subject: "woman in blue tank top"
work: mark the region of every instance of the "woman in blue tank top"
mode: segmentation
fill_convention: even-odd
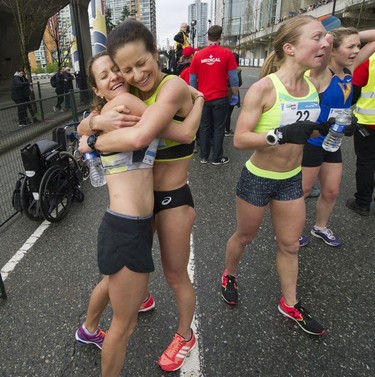
[[[350,107],[352,102],[352,73],[356,67],[369,57],[375,50],[375,30],[371,30],[358,32],[357,29],[340,27],[329,32],[333,37],[333,42],[330,54],[327,54],[327,63],[318,69],[311,70],[310,77],[318,81],[321,111],[318,121],[323,122],[339,114],[342,110]],[[316,221],[311,231],[312,235],[322,240],[330,246],[337,247],[341,245],[341,241],[327,226],[331,214],[335,205],[341,183],[343,166],[342,162],[341,149],[335,152],[327,152],[322,147],[324,136],[310,138],[305,146],[302,164],[303,187],[305,199],[309,196],[312,188],[318,177],[320,182],[320,195],[316,204]],[[369,42],[362,49],[361,42]],[[309,240],[304,235],[302,239]],[[352,136],[352,132],[346,133]]]

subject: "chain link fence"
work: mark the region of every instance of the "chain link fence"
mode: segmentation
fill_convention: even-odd
[[[0,197],[0,227],[10,220],[17,213],[12,206],[12,197],[16,182],[20,175],[24,170],[23,164],[21,158],[20,149],[27,144],[31,144],[41,139],[52,139],[52,131],[55,127],[81,119],[81,115],[84,111],[89,110],[91,99],[91,90],[81,91],[74,90],[60,96],[69,96],[68,103],[70,103],[70,108],[62,112],[55,112],[54,107],[57,102],[58,96],[56,95],[39,99],[23,104],[27,106],[27,112],[30,105],[38,120],[25,126],[20,126],[18,116],[18,105],[11,105],[0,108],[0,170],[2,194]]]

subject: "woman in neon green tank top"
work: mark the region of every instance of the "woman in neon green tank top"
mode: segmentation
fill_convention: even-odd
[[[195,217],[195,213],[192,203],[188,201],[176,207],[171,207],[156,214],[156,227],[160,244],[164,273],[168,282],[176,296],[179,314],[179,322],[176,334],[172,342],[157,362],[163,370],[178,370],[186,359],[177,357],[172,350],[184,347],[188,354],[196,344],[194,334],[190,328],[195,308],[195,293],[187,272],[190,248],[190,234]],[[154,104],[145,110],[139,122],[133,127],[117,129],[98,136],[95,147],[103,153],[136,150],[148,145],[155,137],[161,133],[176,115],[182,118],[187,116],[192,108],[191,94],[185,82],[177,77],[164,81]],[[160,86],[164,76],[160,71],[157,64],[157,53],[151,33],[140,22],[129,20],[120,25],[118,32],[112,32],[112,40],[108,39],[108,50],[127,82],[138,90],[139,97],[144,101],[152,97],[155,90]],[[187,172],[191,162],[190,158],[154,163],[154,190],[167,193],[183,190],[186,195]],[[110,367],[119,373],[124,361],[116,356],[116,349],[113,340],[107,342],[108,334],[103,344],[103,371]],[[94,117],[94,129],[100,128],[99,118],[106,115]],[[123,330],[114,335],[119,336]],[[172,137],[163,134],[163,137]]]
[[[263,66],[260,80],[251,86],[245,97],[242,109],[238,119],[234,137],[234,145],[237,149],[254,151],[245,166],[237,185],[236,205],[237,209],[237,229],[227,243],[225,269],[222,275],[222,297],[228,304],[235,305],[238,301],[236,269],[246,246],[253,241],[262,222],[268,203],[273,223],[277,246],[276,267],[280,281],[282,296],[278,308],[282,314],[296,321],[304,331],[314,335],[321,335],[325,331],[321,325],[309,315],[297,299],[297,286],[299,237],[305,224],[305,206],[302,189],[301,166],[303,147],[313,130],[322,128],[315,123],[320,111],[318,93],[312,82],[304,77],[305,70],[321,66],[329,42],[326,38],[326,32],[318,20],[309,16],[297,16],[282,24],[275,36],[273,44],[274,48]],[[272,74],[273,67],[278,67],[277,71]]]

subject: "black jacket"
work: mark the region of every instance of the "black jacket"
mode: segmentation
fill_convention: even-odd
[[[11,89],[11,97],[13,101],[17,103],[26,102],[30,100],[30,87],[29,82],[26,77],[21,77],[17,75],[15,75],[12,80]]]
[[[56,74],[56,83],[55,92],[58,94],[60,94],[64,93],[64,75],[62,73],[58,72]]]

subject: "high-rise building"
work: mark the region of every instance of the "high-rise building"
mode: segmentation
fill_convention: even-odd
[[[155,0],[128,0],[128,4],[130,16],[140,21],[151,31],[156,41],[156,9]]]
[[[209,26],[208,23],[208,3],[203,3],[199,0],[196,0],[195,3],[188,5],[188,22],[191,26],[193,21],[195,21],[195,38],[191,42],[194,46],[201,47],[207,45],[207,31]],[[192,38],[192,33],[190,35]]]

